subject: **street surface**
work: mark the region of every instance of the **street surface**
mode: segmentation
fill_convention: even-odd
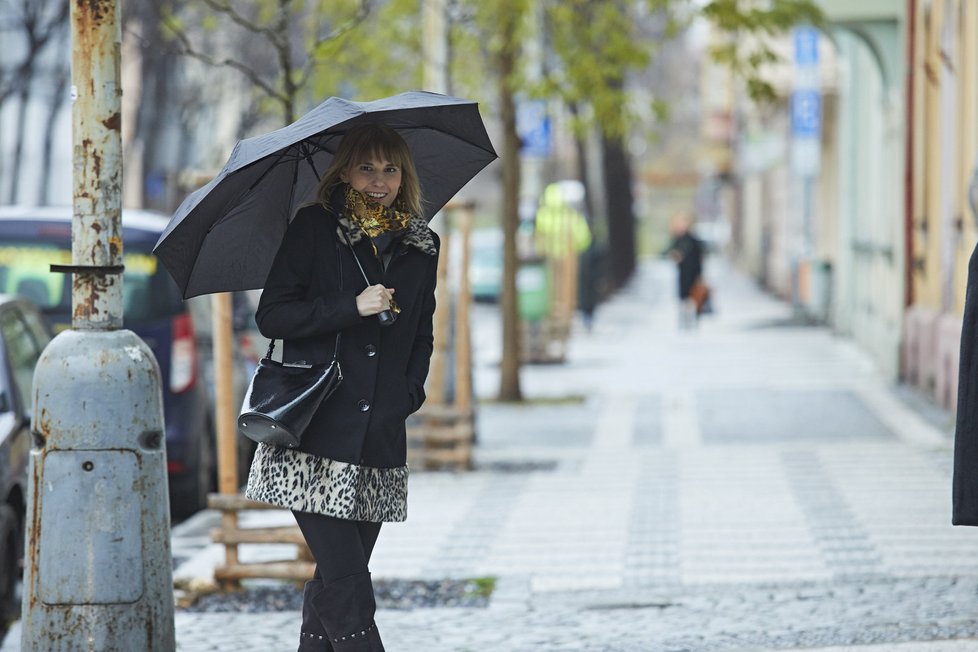
[[[412,474],[408,522],[384,526],[371,564],[374,577],[420,579],[498,577],[498,582],[487,609],[380,609],[377,618],[388,652],[540,651],[697,652],[795,650],[889,652],[961,652],[978,649],[978,531],[950,526],[950,416],[883,382],[867,358],[848,340],[821,328],[792,325],[789,308],[716,260],[707,273],[715,289],[717,314],[705,318],[698,331],[678,331],[672,265],[658,261],[644,265],[632,286],[599,309],[593,333],[576,328],[567,364],[527,366],[522,379],[526,405],[481,404],[476,472]],[[176,612],[178,651],[294,651],[300,626],[298,613],[203,614]],[[206,576],[222,553],[206,539],[206,513],[174,530],[177,577]],[[487,399],[498,383],[499,327],[495,306],[475,306],[476,391]],[[242,559],[281,555],[282,549],[243,547]],[[18,650],[17,627],[0,650]],[[273,513],[260,518],[278,523],[290,522],[287,514]]]

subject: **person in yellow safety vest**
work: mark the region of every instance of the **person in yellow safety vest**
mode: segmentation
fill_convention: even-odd
[[[592,241],[591,232],[584,215],[567,200],[562,182],[548,184],[544,191],[535,218],[534,242],[537,252],[541,255],[554,258],[558,258],[573,254],[578,254],[587,250]]]

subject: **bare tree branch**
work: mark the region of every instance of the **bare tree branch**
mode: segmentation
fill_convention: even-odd
[[[23,0],[22,5],[21,18],[10,22],[22,31],[27,41],[27,50],[24,60],[15,66],[9,75],[0,69],[0,104],[4,103],[10,96],[21,91],[24,85],[30,82],[39,55],[59,29],[63,28],[68,19],[69,5],[67,0],[56,0],[56,5],[47,22],[43,17],[45,4],[30,0]]]
[[[304,85],[312,74],[314,68],[319,63],[317,52],[322,45],[339,38],[354,30],[364,22],[370,15],[370,0],[361,0],[356,14],[347,21],[341,24],[328,33],[317,38],[311,49],[312,54],[297,75],[296,85],[300,87]]]
[[[231,21],[245,29],[255,34],[263,36],[271,41],[275,41],[275,32],[270,28],[261,26],[251,21],[233,8],[228,0],[202,0],[208,7],[227,16]]]
[[[272,99],[284,103],[289,99],[264,80],[253,70],[242,62],[229,58],[217,59],[194,48],[186,34],[169,16],[161,13],[161,18],[168,31],[175,37],[180,44],[178,50],[181,54],[194,58],[210,66],[231,68],[239,71],[252,83],[259,88]]]

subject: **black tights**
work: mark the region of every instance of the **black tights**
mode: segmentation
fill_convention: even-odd
[[[293,514],[317,564],[315,578],[327,583],[340,578],[360,573],[368,572],[368,564],[381,527],[381,523],[345,520],[313,513],[293,511]]]

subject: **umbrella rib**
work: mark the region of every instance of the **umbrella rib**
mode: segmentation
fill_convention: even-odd
[[[312,157],[314,153],[309,146],[308,141],[302,141],[301,148],[304,153],[303,155],[305,159],[310,166],[317,180],[320,181],[321,177],[316,167]]]
[[[222,214],[226,213],[228,208],[238,203],[242,198],[248,194],[275,168],[284,161],[296,161],[300,160],[298,156],[285,158],[292,148],[291,145],[282,149],[277,158],[269,165],[264,170],[261,175],[246,188],[242,190],[239,194],[226,202],[224,208],[221,212]],[[224,220],[219,220],[210,226],[209,232]]]
[[[266,175],[282,161],[287,153],[293,148],[291,146],[284,148],[274,162],[267,166],[259,178],[254,181],[242,194],[242,195],[252,190],[264,179]],[[238,199],[240,199],[239,195]]]

